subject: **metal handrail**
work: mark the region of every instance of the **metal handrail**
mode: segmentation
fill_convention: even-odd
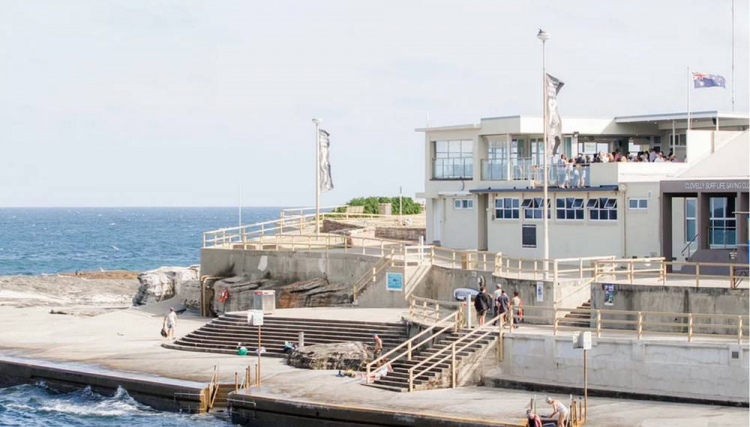
[[[451,328],[456,328],[457,323],[459,316],[459,312],[457,311],[452,313],[403,343],[374,360],[366,365],[366,382],[369,383],[371,378],[370,377],[372,367],[377,364],[382,362],[397,351],[407,346],[407,350],[389,360],[389,364],[406,356],[407,360],[411,360],[413,351],[434,338]],[[446,322],[450,322],[439,331],[431,335],[423,340],[415,346],[413,342],[439,326]]]
[[[456,379],[456,362],[455,357],[457,352],[460,352],[469,347],[493,332],[492,323],[498,321],[499,334],[502,335],[502,330],[504,323],[504,312],[485,322],[485,324],[474,329],[454,342],[426,358],[409,369],[409,392],[413,391],[413,381],[418,378],[438,365],[446,361],[448,357],[452,357],[452,387],[455,387]],[[439,360],[415,375],[414,371],[439,355],[451,349],[451,354]],[[457,344],[480,332],[484,334],[458,349]]]
[[[688,252],[688,254],[686,258],[690,258],[691,254],[691,253],[690,249],[692,245],[697,239],[699,235],[697,232],[694,237],[688,242],[686,246],[682,249],[681,253],[684,257],[686,249]]]

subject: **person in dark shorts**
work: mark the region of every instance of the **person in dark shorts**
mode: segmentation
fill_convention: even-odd
[[[487,312],[489,311],[492,306],[492,299],[490,295],[486,293],[486,288],[482,287],[479,294],[475,298],[474,304],[476,309],[479,326],[483,326],[485,322]]]

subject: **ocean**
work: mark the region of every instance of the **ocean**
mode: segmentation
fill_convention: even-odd
[[[166,265],[186,266],[199,263],[202,231],[238,225],[238,208],[0,208],[0,275],[36,275],[81,270],[118,269],[142,271]],[[71,393],[59,394],[41,385],[22,385],[0,389],[0,426],[48,427],[111,426],[151,427],[156,426],[207,427],[231,425],[210,415],[187,415],[156,411],[132,400],[123,389],[113,397],[100,396],[89,389]],[[275,207],[243,208],[243,224],[276,219],[281,208]]]
[[[238,222],[238,207],[230,208],[0,208],[0,275],[30,275],[47,274],[80,270],[118,269],[142,271],[166,265],[185,266],[199,263],[203,231],[236,226]],[[278,218],[280,207],[246,207],[242,209],[243,225]]]
[[[147,427],[222,427],[231,426],[229,422],[220,420],[209,414],[191,415],[157,411],[136,402],[122,388],[111,398],[94,393],[88,388],[70,393],[58,393],[49,389],[42,384],[0,388],[0,426],[37,427],[87,427],[91,426],[102,427],[112,426]]]

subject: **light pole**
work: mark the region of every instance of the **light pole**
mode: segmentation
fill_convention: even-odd
[[[546,42],[551,36],[547,33],[540,29],[536,37],[542,41],[543,87],[543,157],[543,199],[542,203],[543,211],[543,249],[545,277],[548,271],[549,247],[548,218],[549,213],[548,200],[548,166],[549,156],[548,149],[549,143],[548,139],[549,135],[548,124],[548,93],[546,71]]]
[[[319,218],[320,214],[320,145],[319,126],[322,122],[322,119],[314,118],[311,120],[315,125],[315,154],[316,152],[315,160],[315,234],[319,236],[320,228]]]

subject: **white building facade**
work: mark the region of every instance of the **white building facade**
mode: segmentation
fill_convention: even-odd
[[[741,139],[747,144],[748,115],[697,111],[691,115],[691,130],[687,131],[687,114],[671,114],[619,117],[611,119],[563,119],[563,139],[546,172],[549,180],[549,233],[551,258],[613,255],[620,257],[662,256],[662,234],[661,181],[677,178],[733,141]],[[483,119],[477,124],[416,129],[425,134],[425,192],[419,196],[425,199],[427,218],[427,241],[451,248],[486,250],[520,258],[543,259],[542,190],[543,170],[542,120],[537,117],[512,116]],[[600,152],[638,153],[652,149],[674,154],[678,162],[561,163],[560,156],[575,158],[580,154],[591,157]],[[672,197],[671,217],[676,230],[668,235],[674,241],[669,247],[675,259],[688,259],[681,249],[696,235],[684,230],[691,225],[684,208],[691,209],[689,198]],[[747,170],[730,171],[738,180],[747,180]],[[740,190],[732,206],[741,206],[745,201]],[[740,236],[734,236],[734,243],[742,242]]]

